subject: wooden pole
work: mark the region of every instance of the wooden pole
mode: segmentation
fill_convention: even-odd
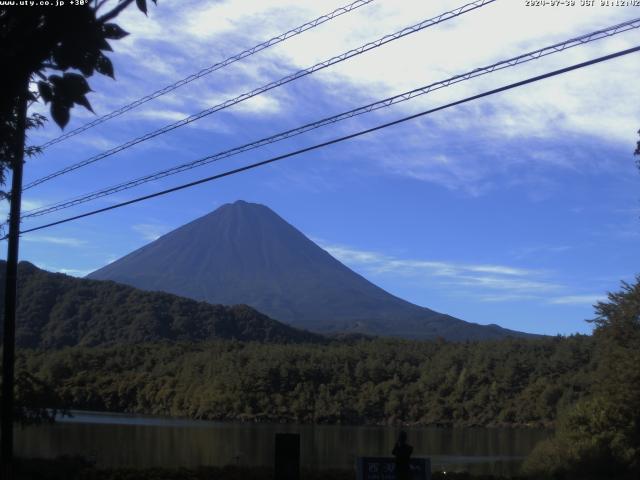
[[[13,435],[15,338],[17,295],[17,275],[21,206],[22,183],[26,122],[28,99],[28,80],[22,87],[18,100],[18,106],[16,128],[16,148],[12,168],[12,187],[10,199],[10,211],[5,286],[3,347],[2,382],[2,402],[0,408],[0,437],[1,445],[0,450],[2,479],[13,480]]]

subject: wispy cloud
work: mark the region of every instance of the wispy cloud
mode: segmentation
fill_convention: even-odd
[[[132,229],[142,236],[146,240],[150,241],[154,241],[167,232],[168,228],[167,226],[159,224],[151,224],[145,223],[143,224],[138,224],[133,226]]]
[[[344,246],[328,245],[323,245],[324,250],[348,265],[364,267],[372,274],[391,274],[401,276],[406,276],[430,278],[437,278],[440,283],[471,288],[485,293],[480,300],[487,301],[511,301],[515,299],[556,292],[563,289],[562,285],[545,280],[545,272],[506,265],[478,264],[470,264],[440,261],[435,261],[412,259],[403,259],[373,251],[360,250]],[[485,292],[500,292],[499,294]]]
[[[95,270],[96,269],[67,269],[63,268],[56,270],[54,268],[54,272],[55,271],[76,277],[84,277]]]
[[[81,269],[65,268],[61,268],[47,264],[43,263],[37,262],[37,266],[42,269],[52,272],[56,272],[77,277],[84,277],[96,269]]]
[[[640,97],[628,79],[638,77],[640,67],[630,59],[617,61],[616,68],[594,67],[587,74],[548,81],[532,95],[531,87],[519,89],[491,100],[441,112],[425,129],[415,128],[415,138],[402,137],[412,148],[408,152],[371,156],[373,162],[381,164],[385,172],[434,183],[479,196],[514,177],[540,182],[544,175],[521,175],[535,167],[580,171],[604,164],[599,158],[586,165],[584,159],[563,154],[554,147],[575,135],[605,142],[628,142],[637,121],[634,108]],[[550,16],[542,10],[534,12],[517,2],[498,3],[383,47],[313,75],[313,86],[300,87],[303,95],[286,98],[290,85],[249,100],[227,110],[245,123],[248,115],[260,117],[311,110],[320,99],[340,98],[337,108],[362,104],[455,75],[527,51],[621,21],[629,9],[565,9]],[[127,88],[119,88],[116,96],[110,83],[93,101],[129,101],[128,92],[142,95],[207,66],[345,3],[339,0],[324,2],[297,2],[286,0],[198,2],[186,0],[171,5],[171,1],[150,12],[151,20],[142,19],[134,8],[122,13],[123,26],[133,34],[114,45],[124,64],[135,61],[136,69],[121,69]],[[181,89],[156,101],[175,104],[138,114],[140,118],[175,121],[198,108],[209,107],[278,78],[281,71],[292,72],[452,8],[446,1],[426,2],[376,2],[254,56],[195,82],[194,87]],[[397,106],[396,113],[413,112],[551,69],[631,45],[633,37],[627,34],[487,76],[464,82]],[[517,144],[530,142],[519,151],[497,152],[490,160],[494,165],[483,165],[492,146],[507,139]],[[468,151],[452,149],[451,137],[469,146]],[[495,32],[486,30],[486,25],[501,24]],[[433,144],[434,135],[447,141]],[[207,129],[219,131],[215,124],[209,124]],[[411,53],[420,51],[420,61]],[[294,84],[305,85],[306,79]]]
[[[21,206],[23,211],[39,208],[43,206],[44,202],[34,199],[23,198],[22,201]]]
[[[606,300],[606,296],[601,294],[588,294],[586,295],[573,295],[556,297],[549,300],[549,303],[559,305],[592,305],[600,301]]]
[[[464,274],[460,274],[455,277],[458,283],[472,287],[477,287],[498,290],[506,290],[522,292],[528,292],[543,293],[560,290],[563,288],[561,285],[544,281],[538,281],[536,280],[495,276],[468,276]]]
[[[136,112],[135,116],[139,118],[154,120],[163,120],[172,122],[176,121],[180,121],[189,116],[187,113],[180,111],[168,109],[149,109]]]
[[[80,145],[93,148],[97,150],[106,150],[111,149],[119,145],[118,141],[111,140],[103,136],[99,136],[93,133],[76,137],[73,141]]]
[[[529,300],[537,300],[540,298],[534,295],[520,294],[489,294],[485,295],[480,295],[476,297],[482,302],[517,302]]]
[[[45,203],[39,200],[23,198],[21,204],[21,208],[23,212],[29,210],[36,209],[42,207]],[[0,202],[0,222],[4,222],[9,214],[9,202],[5,200]]]
[[[106,265],[110,264],[114,262],[120,258],[118,255],[114,254],[110,254],[106,259],[105,264]]]
[[[552,255],[564,253],[570,251],[573,247],[566,245],[533,245],[515,249],[510,253],[514,258],[519,259],[546,254]]]
[[[28,235],[23,236],[23,241],[37,243],[45,243],[65,246],[76,247],[80,247],[86,245],[87,241],[75,238],[67,237],[48,236]]]
[[[251,99],[238,105],[235,109],[237,112],[256,114],[274,114],[280,112],[282,108],[280,101],[273,96],[259,96]]]

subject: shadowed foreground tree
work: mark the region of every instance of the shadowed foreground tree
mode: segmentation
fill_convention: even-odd
[[[589,479],[593,478],[628,479],[640,479],[640,368],[640,274],[633,285],[623,282],[621,291],[608,294],[608,302],[600,302],[595,307],[597,316],[593,322],[596,326],[594,333],[596,344],[597,373],[594,396],[579,403],[561,417],[555,437],[539,445],[528,459],[526,467],[529,473],[557,479],[572,478]]]
[[[116,3],[104,0],[82,1],[82,5],[48,6],[14,5],[0,7],[0,125],[0,183],[4,184],[7,168],[12,171],[11,193],[2,195],[10,200],[10,208],[3,331],[3,357],[1,421],[2,478],[12,479],[14,399],[14,366],[16,291],[23,163],[25,154],[26,129],[42,124],[44,117],[39,115],[28,116],[29,104],[41,100],[50,105],[51,118],[62,128],[69,122],[71,109],[77,104],[91,110],[91,106],[86,96],[91,90],[86,80],[96,72],[114,77],[113,65],[105,53],[112,50],[108,40],[119,40],[128,34],[123,29],[111,21],[135,1],[120,0]],[[146,14],[147,8],[146,0],[135,0],[138,8]],[[108,4],[110,9],[103,13],[98,12]],[[37,94],[31,87],[34,81],[37,85]]]
[[[46,423],[52,423],[59,414],[67,415],[69,411],[65,408],[63,399],[58,395],[53,386],[39,379],[30,373],[20,368],[16,374],[15,391],[14,421],[22,426]]]
[[[50,105],[50,115],[62,129],[69,121],[71,107],[81,105],[90,110],[91,106],[86,96],[91,90],[87,81],[95,72],[114,78],[114,68],[106,53],[112,50],[109,41],[121,39],[129,34],[112,21],[134,1],[140,10],[147,14],[146,0],[120,0],[112,9],[99,14],[107,1],[87,1],[84,5],[59,7],[16,6],[0,8],[0,68],[3,72],[0,78],[0,183],[4,183],[6,170],[12,168],[19,150],[16,146],[22,133],[18,125],[19,111],[25,104],[39,99]],[[37,115],[30,117],[32,121],[42,121],[44,117]],[[29,81],[37,90],[29,91]]]

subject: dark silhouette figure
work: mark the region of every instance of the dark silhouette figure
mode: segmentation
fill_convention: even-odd
[[[410,480],[410,457],[414,448],[407,443],[407,434],[405,431],[401,431],[398,439],[391,454],[395,456],[396,480]]]

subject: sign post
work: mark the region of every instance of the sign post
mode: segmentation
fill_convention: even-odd
[[[300,435],[296,433],[279,433],[275,435],[275,480],[300,480]]]

